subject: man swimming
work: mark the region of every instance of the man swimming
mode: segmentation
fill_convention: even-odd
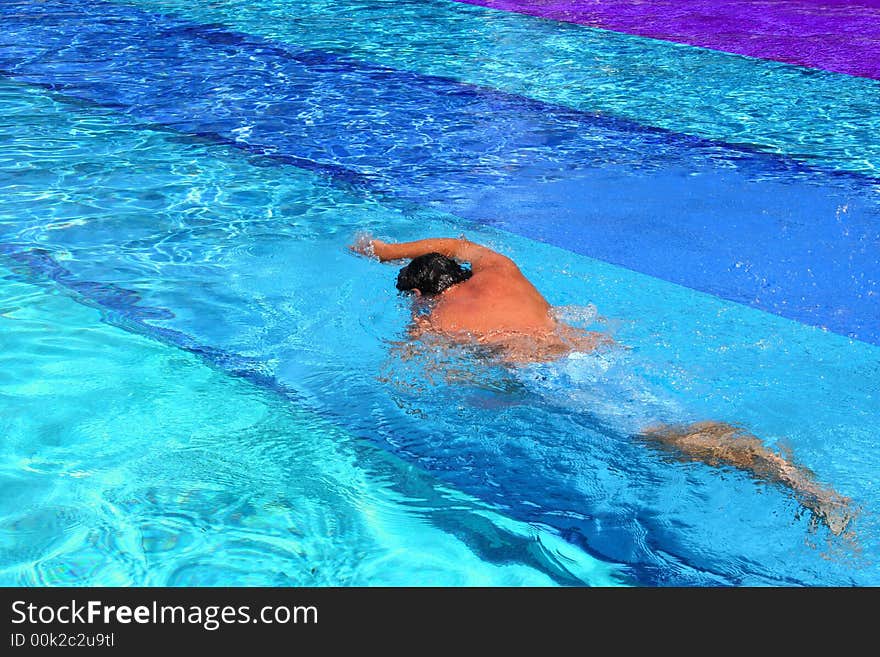
[[[429,334],[460,342],[474,342],[499,349],[508,364],[554,360],[575,351],[587,352],[614,342],[609,337],[571,327],[553,317],[551,306],[511,259],[488,248],[463,239],[435,238],[393,244],[363,236],[350,247],[353,252],[377,258],[380,262],[411,259],[399,272],[396,285],[398,289],[430,300],[429,312],[415,315],[410,333],[415,340]],[[759,439],[738,427],[720,422],[699,422],[681,426],[661,425],[644,427],[636,437],[684,460],[703,462],[711,466],[729,465],[745,471],[762,480],[785,485],[791,489],[800,503],[825,522],[834,534],[843,534],[852,517],[848,499],[816,483],[811,474],[764,446]],[[470,269],[461,265],[469,262]]]
[[[601,344],[613,342],[607,336],[574,328],[553,318],[549,304],[511,259],[488,248],[463,239],[440,238],[393,244],[366,238],[352,246],[352,251],[374,256],[381,261],[413,259],[398,272],[397,289],[431,299],[430,313],[414,315],[410,336],[417,338],[429,333],[445,336],[458,341],[467,341],[495,347],[507,362],[532,362],[555,359],[573,351],[591,351]],[[458,262],[469,262],[470,269],[464,267]]]

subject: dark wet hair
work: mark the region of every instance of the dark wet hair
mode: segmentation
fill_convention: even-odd
[[[422,294],[429,295],[439,294],[451,286],[469,279],[472,275],[471,270],[461,266],[454,260],[439,253],[433,252],[415,258],[407,265],[402,268],[398,274],[396,286],[398,290],[407,291],[418,289]]]

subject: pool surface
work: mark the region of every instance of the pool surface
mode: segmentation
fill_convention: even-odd
[[[11,0],[0,12],[0,585],[874,586],[880,583],[880,445],[880,6],[872,2],[689,1],[672,3],[564,2],[348,1]],[[461,234],[509,255],[569,322],[608,332],[624,347],[540,365],[505,367],[456,348],[408,353],[402,345],[411,307],[393,288],[396,268],[352,255],[346,247],[362,232],[395,241]],[[740,424],[852,500],[858,513],[846,536],[834,536],[783,487],[762,483],[737,470],[677,461],[631,437],[645,423],[709,420]]]

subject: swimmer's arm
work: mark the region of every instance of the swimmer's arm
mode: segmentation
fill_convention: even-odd
[[[464,239],[448,238],[430,238],[408,242],[387,243],[377,239],[364,240],[350,247],[356,252],[368,255],[373,255],[383,262],[391,260],[410,259],[435,252],[454,259],[471,263],[472,268],[475,272],[479,269],[500,264],[514,264],[508,258],[492,250]]]

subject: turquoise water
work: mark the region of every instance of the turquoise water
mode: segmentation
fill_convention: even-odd
[[[0,414],[4,434],[0,467],[0,582],[12,584],[148,584],[873,585],[880,581],[877,489],[880,346],[845,334],[870,334],[877,283],[870,261],[879,216],[873,179],[872,82],[443,2],[417,4],[307,4],[294,15],[281,4],[221,3],[195,7],[165,2],[136,4],[275,38],[286,48],[203,25],[121,11],[88,34],[66,35],[63,3],[52,21],[30,21],[0,37],[0,110]],[[509,254],[571,322],[611,333],[623,348],[548,365],[508,368],[453,349],[411,353],[401,345],[411,308],[393,289],[395,268],[353,256],[346,247],[361,231],[399,240],[460,233]],[[784,490],[730,470],[670,460],[631,439],[638,425],[657,420],[723,420],[741,424],[815,473],[859,507],[851,536],[834,537]],[[612,239],[639,257],[648,241],[689,248],[695,260],[668,257],[670,269],[695,269],[699,252],[721,256],[692,223],[653,225],[649,217],[683,196],[692,215],[707,207],[719,243],[763,235],[779,262],[761,273],[760,253],[734,258],[698,289],[572,248],[575,241],[595,241],[597,225],[627,217],[645,232]],[[733,275],[756,278],[755,296],[782,290],[783,306],[821,283],[829,256],[855,284],[838,305],[803,302],[798,318],[725,297],[724,284]],[[529,99],[457,86],[461,80],[616,116],[614,125],[588,134],[596,153],[584,148],[580,115],[546,132],[516,122],[539,113]],[[410,80],[480,111],[472,126],[416,92],[389,99],[384,79]],[[149,27],[172,39],[152,54],[168,66],[146,79],[142,61],[125,58]],[[570,213],[559,224],[528,218],[530,182]],[[344,53],[387,66],[454,77],[458,82],[410,78],[300,48]],[[298,131],[337,111],[358,81],[358,115],[315,134]],[[220,64],[205,65],[203,42],[236,63],[251,56],[254,69],[233,69],[221,86]],[[703,78],[741,104],[689,103]],[[607,71],[609,93],[595,94],[596,58],[604,51],[622,68]],[[106,60],[76,61],[103,29],[110,44]],[[663,128],[732,142],[708,145],[642,130]],[[517,134],[516,148],[490,148],[504,129]],[[320,99],[308,113],[286,115],[303,97]],[[567,166],[585,151],[593,155],[581,171]],[[573,52],[560,69],[536,65]],[[821,257],[802,262],[796,255],[822,246]],[[373,99],[360,81],[365,74],[377,80]],[[837,317],[843,329],[823,330],[827,317]],[[777,96],[751,92],[758,79]],[[807,117],[833,114],[833,126]]]

